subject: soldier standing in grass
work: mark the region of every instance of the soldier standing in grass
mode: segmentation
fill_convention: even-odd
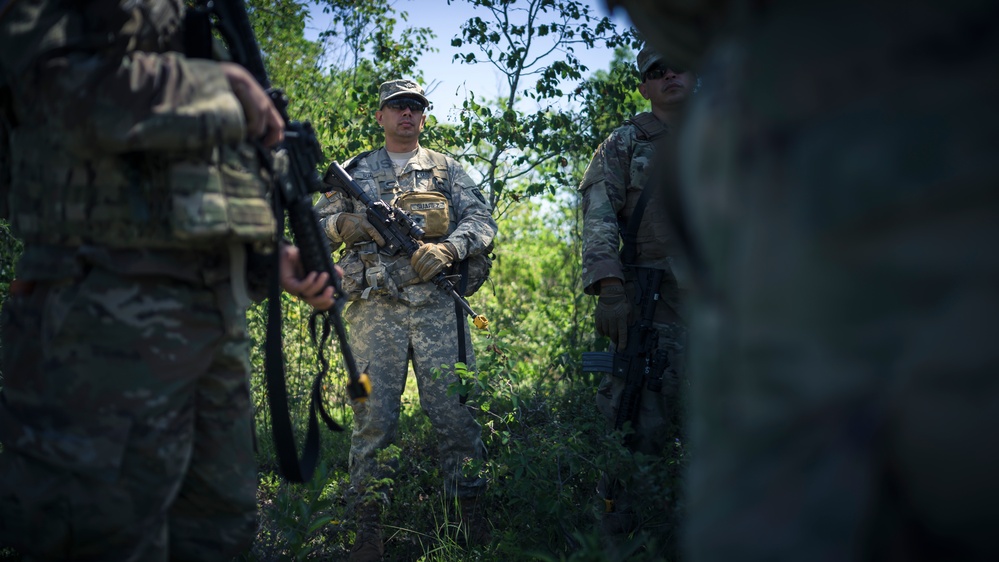
[[[244,68],[228,63],[189,59],[180,52],[184,2],[160,0],[71,2],[0,0],[0,161],[11,164],[0,171],[0,211],[24,246],[0,321],[3,385],[0,407],[0,542],[36,560],[230,560],[250,546],[256,533],[256,486],[246,311],[250,294],[264,293],[273,251],[282,251],[281,277],[284,288],[323,310],[333,304],[325,273],[296,278],[297,248],[277,245],[277,230],[267,196],[268,180],[248,139],[270,146],[282,139],[284,123],[267,95]]]
[[[647,46],[637,56],[640,94],[651,102],[651,110],[635,116],[616,130],[597,148],[580,185],[584,215],[583,238],[583,284],[587,294],[599,295],[595,318],[597,332],[609,338],[614,350],[623,351],[628,345],[629,329],[640,317],[643,304],[654,291],[661,295],[652,320],[657,334],[656,351],[660,352],[660,369],[643,383],[637,414],[631,422],[632,433],[627,442],[632,451],[661,458],[678,434],[678,387],[683,371],[686,325],[683,314],[683,289],[673,262],[673,242],[662,207],[663,193],[646,188],[657,157],[656,151],[674,136],[684,108],[695,89],[697,77]],[[626,534],[636,529],[649,514],[636,512],[635,506],[650,484],[623,474],[605,474],[599,484],[602,529],[610,535]],[[601,380],[596,403],[611,425],[615,425],[625,384],[621,378],[608,374]],[[646,274],[658,269],[662,281],[654,287],[645,286]],[[654,516],[663,516],[661,507]]]
[[[339,263],[345,270],[344,287],[352,301],[344,316],[351,326],[350,341],[360,368],[368,373],[373,388],[367,402],[353,405],[355,418],[350,457],[350,476],[358,530],[350,561],[381,560],[384,550],[380,513],[388,499],[389,489],[371,483],[394,476],[396,462],[378,463],[375,456],[396,439],[402,397],[410,361],[416,376],[422,409],[428,414],[438,436],[446,496],[460,501],[461,514],[470,542],[487,543],[490,531],[478,500],[487,485],[482,477],[462,473],[466,461],[484,459],[485,451],[479,425],[456,393],[448,393],[448,387],[458,381],[454,366],[464,352],[466,365],[473,369],[474,358],[464,313],[456,310],[453,299],[430,281],[439,273],[487,252],[497,231],[488,202],[454,159],[420,146],[419,138],[425,124],[429,103],[420,85],[403,79],[384,82],[379,89],[379,107],[374,116],[384,130],[385,146],[347,160],[345,168],[372,199],[379,199],[408,211],[425,230],[424,242],[412,258],[382,249],[384,241],[367,219],[363,203],[331,191],[316,205],[333,248],[344,247]]]

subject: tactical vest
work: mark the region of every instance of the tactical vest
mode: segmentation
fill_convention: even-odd
[[[431,180],[432,190],[441,193],[447,200],[448,223],[445,234],[424,238],[424,242],[439,242],[456,229],[457,225],[457,218],[454,211],[449,183],[449,175],[446,157],[442,154],[434,151],[424,150],[433,162],[433,167],[429,170],[414,170],[414,187],[427,180]],[[382,151],[375,151],[364,156],[369,169],[373,170],[372,177],[378,183],[379,195],[386,203],[398,205],[398,199],[416,190],[400,188],[394,168],[386,168],[378,166],[378,154]]]
[[[400,186],[393,166],[385,168],[380,160],[381,150],[376,150],[356,157],[345,164],[345,169],[350,173],[362,159],[371,172],[370,181],[376,182],[378,196],[389,205],[406,206],[403,201],[411,194],[440,193],[447,201],[447,225],[442,235],[423,237],[424,242],[441,242],[457,228],[458,219],[453,203],[447,159],[443,154],[423,149],[422,153],[433,161],[432,168],[424,170],[413,170],[413,186]],[[401,255],[386,255],[373,243],[353,247],[343,255],[339,263],[345,270],[344,287],[350,299],[368,298],[373,291],[398,296],[399,289],[421,283],[412,267],[408,257]],[[487,251],[480,255],[464,260],[467,280],[464,295],[472,295],[484,282],[492,265]],[[418,224],[420,224],[418,204],[405,208]],[[434,233],[432,225],[420,225]],[[429,189],[413,189],[425,186],[429,180]],[[425,204],[434,205],[434,201],[430,200]],[[460,272],[457,264],[454,273]],[[355,207],[354,212],[364,212]],[[437,290],[431,286],[428,290]]]
[[[246,144],[217,146],[199,154],[157,154],[148,152],[104,155],[83,159],[72,153],[49,132],[19,127],[10,132],[11,176],[10,213],[12,231],[25,243],[75,247],[84,244],[124,248],[196,249],[220,247],[230,242],[271,242],[276,234],[276,225],[267,196],[268,187],[254,149]]]

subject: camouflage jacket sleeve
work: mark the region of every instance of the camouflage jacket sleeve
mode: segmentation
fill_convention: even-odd
[[[630,180],[631,152],[633,134],[630,127],[619,127],[597,149],[588,166],[579,188],[582,196],[583,218],[582,279],[586,294],[598,294],[599,289],[596,285],[601,279],[610,278],[625,279],[619,255],[620,241],[618,215],[624,206]]]
[[[336,221],[340,213],[348,212],[364,214],[366,210],[362,202],[356,199],[351,198],[338,191],[332,189],[321,195],[313,208],[319,219],[322,228],[330,243],[331,251],[337,251],[344,243],[336,228]],[[368,153],[363,153],[347,160],[342,163],[343,168],[351,169],[351,162],[359,158],[355,168],[348,172],[354,175],[356,170],[367,171],[368,167],[367,161],[362,157]],[[377,191],[372,191],[366,182],[358,183],[373,199],[378,197]]]
[[[335,227],[336,220],[339,214],[343,212],[355,212],[351,201],[338,191],[330,191],[321,195],[314,207],[322,228],[330,242],[331,251],[335,251],[343,245],[343,241]]]
[[[497,225],[491,215],[491,207],[478,188],[456,160],[447,157],[451,196],[458,223],[454,231],[447,237],[447,241],[453,244],[457,251],[459,260],[482,253],[490,246],[498,230]]]
[[[174,0],[153,0],[139,2],[100,0],[87,3],[85,9],[72,3],[44,0],[37,2],[15,2],[0,24],[0,71],[7,80],[21,126],[46,127],[59,132],[63,142],[81,155],[150,151],[187,151],[216,146],[219,142],[240,141],[246,133],[242,107],[215,61],[189,60],[176,52],[184,3]],[[96,41],[103,43],[97,48],[92,44]]]

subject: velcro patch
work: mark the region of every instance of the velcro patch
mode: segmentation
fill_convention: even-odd
[[[445,202],[441,201],[439,202],[413,203],[410,208],[414,211],[421,211],[439,209],[446,209],[447,205]]]

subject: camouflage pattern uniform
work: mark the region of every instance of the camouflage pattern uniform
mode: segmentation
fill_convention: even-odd
[[[252,244],[272,245],[276,231],[252,149],[241,144],[246,132],[241,106],[215,62],[189,60],[174,52],[183,2],[88,2],[85,10],[57,1],[8,3],[0,28],[0,108],[10,137],[9,152],[1,159],[13,165],[3,191],[13,232],[26,244],[0,322],[3,382],[0,416],[0,541],[36,559],[125,560],[227,560],[250,545],[255,533],[256,476],[248,375],[246,248]]]
[[[421,407],[427,412],[438,436],[446,494],[462,498],[479,495],[486,485],[483,478],[461,475],[464,460],[484,458],[481,428],[456,395],[447,393],[448,386],[458,381],[453,368],[459,357],[454,300],[430,282],[420,282],[405,255],[385,255],[372,241],[343,249],[337,262],[345,269],[344,288],[352,299],[344,318],[351,325],[350,340],[359,368],[368,372],[373,387],[367,402],[353,405],[355,418],[350,457],[350,477],[356,492],[372,479],[391,477],[396,467],[379,467],[375,460],[376,453],[395,441],[402,399],[410,359],[418,383]],[[455,246],[459,260],[487,250],[497,230],[487,202],[456,160],[421,147],[398,174],[385,147],[357,158],[356,166],[345,163],[355,181],[371,196],[393,204],[399,195],[415,191],[434,191],[445,194],[452,210],[452,221],[445,239]],[[343,244],[332,227],[339,212],[364,213],[364,205],[337,192],[327,193],[316,205],[335,251]],[[466,327],[467,365],[474,370],[474,356]],[[443,239],[424,239],[430,243]]]
[[[582,260],[583,285],[587,294],[599,294],[599,280],[611,277],[624,280],[626,294],[632,305],[632,322],[641,316],[636,286],[636,272],[623,264],[619,250],[624,227],[633,216],[656,158],[657,142],[648,138],[655,127],[640,127],[631,120],[612,132],[597,149],[580,184],[584,217]],[[662,390],[656,393],[643,385],[634,433],[629,445],[634,451],[661,457],[677,436],[680,422],[677,396],[684,371],[686,328],[681,307],[684,291],[677,278],[673,255],[673,239],[667,226],[660,193],[651,193],[636,234],[636,266],[664,270],[664,275],[660,287],[661,300],[656,307],[653,324],[658,333],[659,350],[666,350],[669,364],[663,376]],[[630,514],[642,489],[651,489],[652,482],[632,481],[632,475],[605,475],[598,486],[598,493],[605,499],[613,497],[615,502],[614,512],[620,514],[616,523],[605,515],[603,523],[609,532],[622,532],[635,526]],[[612,428],[616,420],[619,402],[625,386],[623,379],[606,373],[598,387],[597,406]],[[672,133],[659,129],[659,139]]]
[[[705,87],[693,107],[683,141],[681,193],[688,207],[686,218],[707,268],[691,325],[692,419],[688,553],[693,561],[796,560],[998,560],[999,455],[994,436],[999,424],[999,252],[999,109],[999,5],[986,1],[884,3],[831,1],[800,3],[728,2],[727,18],[705,1],[684,34],[670,37],[648,13],[659,9],[676,24],[692,13],[690,2],[671,14],[663,1],[630,0],[644,17],[635,19],[663,52],[682,52],[681,38],[697,37],[704,22],[735,31],[710,38],[713,48],[701,67]]]

